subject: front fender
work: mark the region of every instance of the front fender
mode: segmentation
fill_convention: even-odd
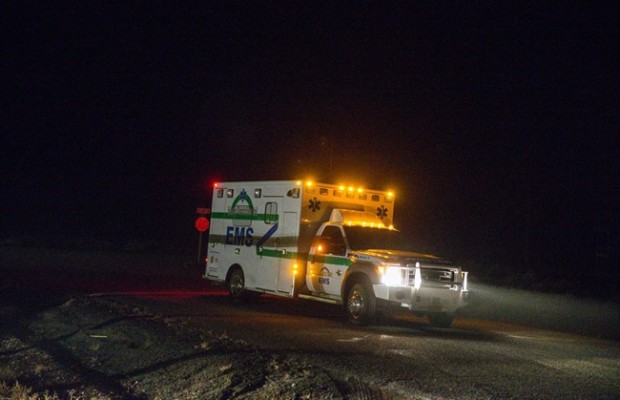
[[[342,281],[341,293],[346,294],[348,288],[359,278],[365,277],[369,280],[370,284],[377,284],[381,283],[381,279],[378,267],[376,264],[369,262],[357,262],[349,266],[346,271]]]

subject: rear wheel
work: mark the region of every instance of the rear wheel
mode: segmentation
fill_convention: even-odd
[[[227,286],[230,296],[234,299],[240,299],[243,295],[245,291],[245,281],[243,272],[241,268],[235,268],[230,274],[228,279]]]
[[[345,304],[345,311],[350,322],[356,325],[364,326],[370,323],[375,315],[376,307],[376,299],[369,284],[365,283],[356,283],[351,287],[347,293]]]
[[[454,314],[444,313],[433,313],[428,315],[429,322],[433,327],[448,328],[452,323],[454,318]]]

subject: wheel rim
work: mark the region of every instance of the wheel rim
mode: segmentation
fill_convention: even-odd
[[[243,277],[238,273],[234,273],[231,277],[230,282],[230,292],[235,295],[239,294],[243,291],[244,285]]]
[[[349,297],[347,304],[350,316],[354,319],[359,319],[363,315],[365,306],[365,300],[363,295],[358,289],[353,289]]]

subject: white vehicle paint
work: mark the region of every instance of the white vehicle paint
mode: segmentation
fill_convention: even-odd
[[[357,324],[366,324],[370,322],[378,305],[390,304],[407,308],[415,313],[428,315],[432,325],[449,326],[458,307],[464,306],[467,293],[467,273],[447,261],[434,256],[396,249],[387,243],[395,240],[399,233],[393,229],[394,195],[390,192],[297,181],[256,181],[252,182],[222,182],[214,188],[205,279],[225,284],[233,297],[241,297],[253,292],[300,298],[343,305],[350,321]]]

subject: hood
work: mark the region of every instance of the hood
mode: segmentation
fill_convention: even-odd
[[[405,251],[378,249],[370,249],[366,250],[351,251],[351,255],[362,261],[370,261],[391,263],[395,263],[404,265],[411,264],[418,262],[428,265],[453,265],[450,261],[442,259],[436,256],[427,254]]]

